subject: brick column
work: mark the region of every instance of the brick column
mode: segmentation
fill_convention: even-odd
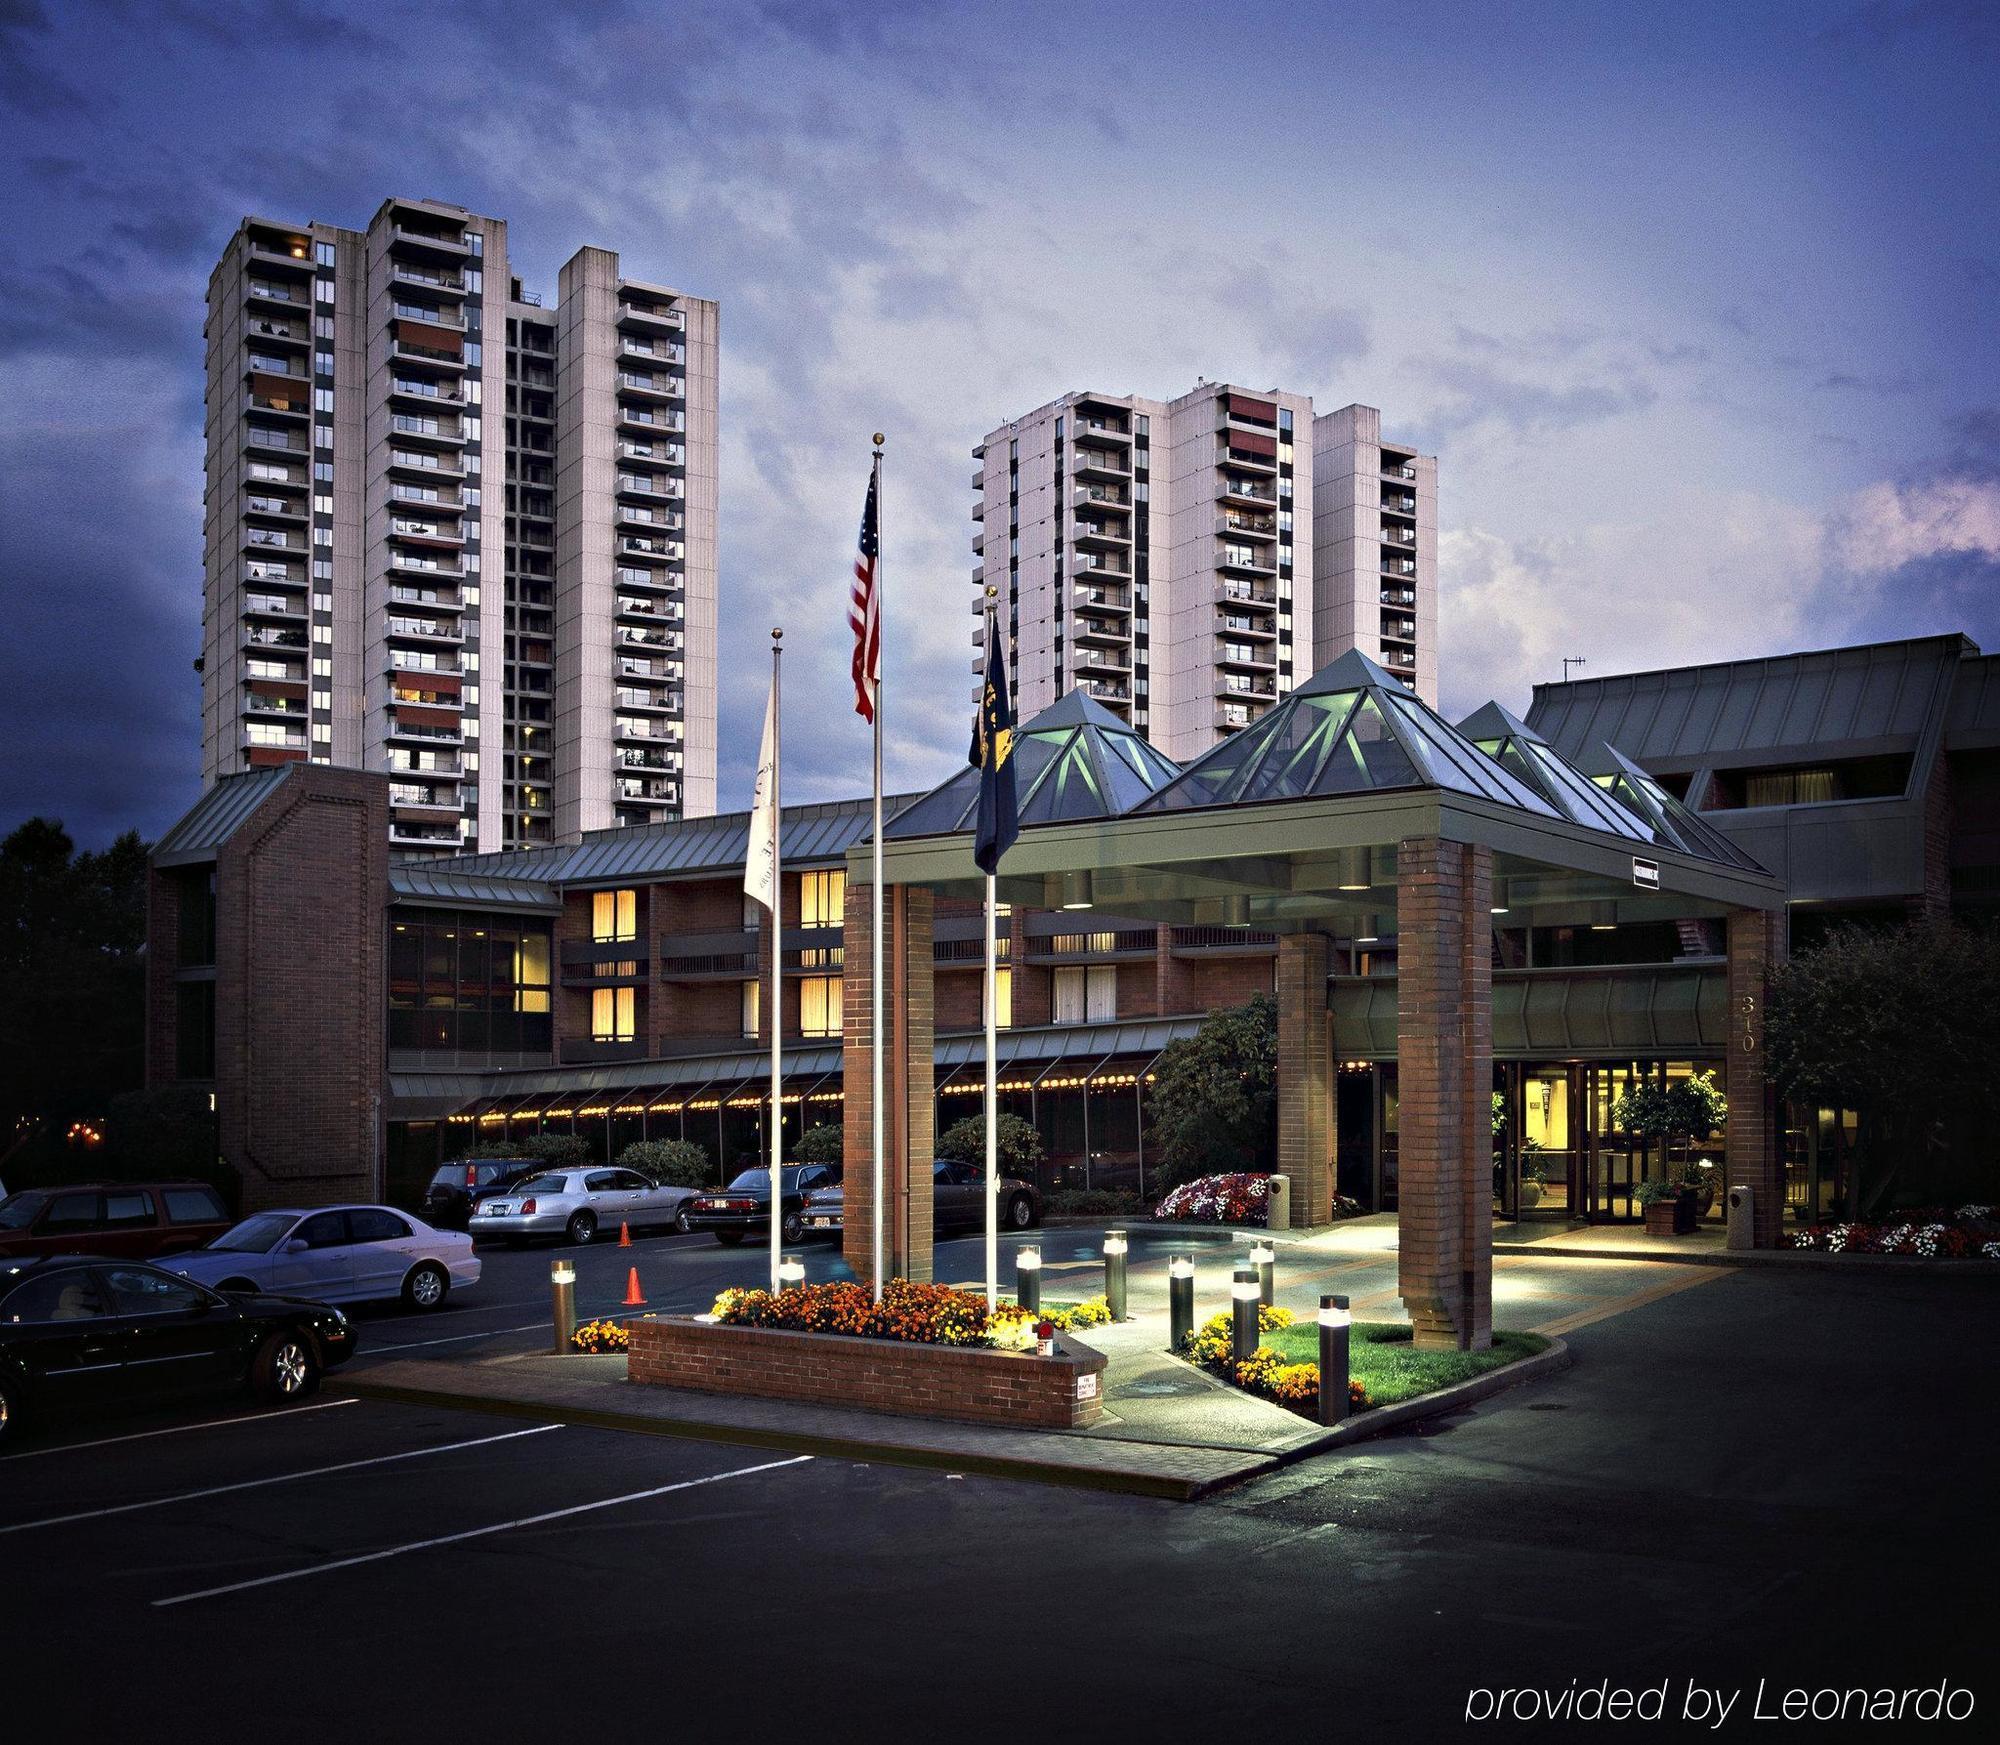
[[[1278,1023],[1278,1169],[1290,1178],[1293,1227],[1310,1227],[1330,1222],[1334,1175],[1334,1071],[1331,1024],[1326,992],[1332,945],[1323,933],[1298,933],[1279,937],[1275,981]]]
[[[1780,1121],[1776,1095],[1765,1076],[1765,1014],[1770,969],[1782,958],[1784,914],[1778,911],[1732,910],[1727,917],[1727,978],[1729,1030],[1723,1088],[1729,1104],[1725,1140],[1726,1186],[1748,1185],[1756,1192],[1755,1241],[1759,1248],[1777,1247],[1784,1220],[1784,1181]]]
[[[1399,1287],[1420,1347],[1488,1348],[1491,1343],[1491,917],[1492,861],[1490,849],[1433,838],[1414,838],[1398,845],[1399,1147]]]
[[[887,894],[889,936],[883,959],[889,982],[884,1014],[886,1052],[885,1083],[888,1117],[885,1168],[885,1253],[888,1275],[922,1280],[931,1277],[934,1132],[934,1019],[933,896],[929,890],[892,887]],[[872,1120],[871,905],[868,885],[849,881],[843,933],[843,1048],[845,1188],[843,1255],[858,1278],[870,1279],[872,1264]]]

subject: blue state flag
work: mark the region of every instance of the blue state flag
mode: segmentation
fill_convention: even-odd
[[[989,615],[987,671],[978,706],[968,761],[981,772],[973,858],[988,875],[996,873],[999,860],[1019,835],[1014,759],[1015,721],[1004,655],[994,620]]]

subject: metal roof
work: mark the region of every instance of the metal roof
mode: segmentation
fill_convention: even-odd
[[[1063,1025],[997,1032],[997,1055],[1011,1064],[1065,1058],[1100,1060],[1117,1056],[1156,1055],[1170,1043],[1197,1033],[1206,1019],[1199,1015],[1179,1018],[1077,1025]],[[940,1069],[984,1060],[983,1034],[970,1033],[936,1039],[933,1062]]]
[[[1977,655],[1962,660],[1957,667],[1946,723],[1946,745],[1951,750],[1990,749],[2000,745],[2000,655]]]
[[[291,773],[291,765],[281,765],[222,777],[161,839],[152,853],[153,864],[164,868],[213,861],[218,850]]]
[[[1527,722],[1574,762],[1603,740],[1654,770],[1679,773],[1720,764],[1728,768],[1791,761],[1801,756],[1863,756],[1899,751],[1923,752],[1935,741],[1959,666],[1978,649],[1965,637],[1955,634],[1764,658],[1536,685]]]
[[[455,861],[401,863],[390,869],[389,884],[392,899],[425,904],[558,911],[562,907],[560,891],[548,882],[524,878],[507,878],[460,871]]]
[[[1073,690],[1017,730],[1014,749],[1018,816],[1021,826],[1119,816],[1144,802],[1179,773],[1179,766],[1152,747],[1126,723],[1085,695]],[[899,812],[885,832],[891,838],[944,834],[971,827],[978,800],[981,771],[969,765]]]

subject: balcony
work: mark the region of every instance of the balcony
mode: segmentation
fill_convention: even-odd
[[[1383,639],[1414,644],[1417,638],[1417,627],[1414,619],[1397,618],[1386,614],[1381,619],[1380,634]]]
[[[390,228],[390,239],[393,246],[416,254],[460,261],[469,257],[470,248],[462,232],[457,237],[443,232],[429,231],[396,222]]]
[[[643,501],[667,502],[671,494],[664,487],[666,481],[651,475],[621,473],[616,477],[615,488],[618,495],[638,498]]]
[[[616,354],[622,359],[629,358],[683,367],[686,360],[685,347],[681,343],[642,336],[636,333],[628,333],[620,336]]]
[[[1218,673],[1215,682],[1215,691],[1219,697],[1255,702],[1269,702],[1275,699],[1276,689],[1274,680],[1251,678],[1231,673]]]
[[[245,513],[301,524],[307,519],[303,498],[297,499],[252,492],[245,497]]]
[[[1271,552],[1265,549],[1224,543],[1216,552],[1215,564],[1218,569],[1255,575],[1275,576],[1276,571]]]
[[[461,295],[465,288],[462,276],[440,270],[417,266],[405,261],[391,261],[391,278],[393,282],[423,287],[453,295]]]
[[[407,720],[399,713],[393,712],[386,731],[388,739],[418,744],[457,747],[462,744],[462,733],[458,726]],[[398,710],[413,708],[457,708],[456,704],[413,705],[399,703]]]
[[[679,607],[671,602],[632,596],[618,596],[616,603],[616,616],[621,619],[659,620],[678,620],[681,615]]]
[[[1105,680],[1086,679],[1080,682],[1076,688],[1098,701],[1122,705],[1130,702],[1130,692],[1125,684]]]
[[[454,561],[449,563],[437,559],[425,557],[403,550],[391,548],[388,564],[392,572],[401,575],[432,576],[455,583],[464,581],[464,573]]]
[[[649,945],[643,937],[617,941],[587,940],[565,940],[560,947],[560,965],[562,981],[565,986],[617,983],[635,984],[649,979],[651,964]]]
[[[304,558],[310,549],[304,538],[295,537],[280,530],[256,526],[245,527],[242,549],[262,555],[274,555]]]
[[[1269,646],[1220,641],[1215,652],[1215,664],[1220,668],[1253,673],[1276,673],[1276,654],[1275,641]]]
[[[755,930],[674,933],[661,936],[659,943],[660,980],[672,982],[695,982],[742,978],[757,972],[759,935]]]
[[[310,646],[307,631],[251,626],[242,631],[241,643],[247,649],[276,649],[304,651]],[[269,616],[304,619],[305,614],[288,612]]]
[[[303,594],[295,596],[253,593],[245,596],[242,616],[265,620],[304,623],[309,616]]]
[[[617,388],[620,394],[636,394],[660,401],[685,397],[686,385],[684,377],[665,373],[620,371],[617,378]]]
[[[398,338],[391,341],[389,356],[391,363],[407,363],[420,367],[462,374],[467,367],[462,352],[424,345]],[[426,325],[451,326],[450,322],[431,322]]]
[[[1416,589],[1391,587],[1382,587],[1379,593],[1380,603],[1384,605],[1413,608],[1417,603]]]
[[[1155,926],[1109,925],[1110,919],[1066,914],[1062,915],[1033,915],[1028,918],[1022,959],[1025,963],[1043,965],[1108,963],[1154,956],[1159,940]]]
[[[634,556],[666,562],[685,561],[685,547],[683,542],[663,537],[627,535],[616,539],[616,551],[623,556]]]
[[[679,801],[678,784],[671,780],[648,780],[620,775],[614,779],[614,797],[619,803],[660,807],[677,805]]]
[[[668,652],[678,651],[683,644],[679,633],[623,627],[619,630],[616,639],[618,646],[657,649]]]
[[[455,551],[463,547],[465,541],[461,527],[457,524],[405,516],[392,516],[390,530],[391,538],[424,547]]]
[[[1131,658],[1128,654],[1094,649],[1088,657],[1079,659],[1073,669],[1079,677],[1103,677],[1120,683],[1129,678],[1131,671]]]
[[[1381,506],[1383,512],[1415,518],[1418,501],[1414,495],[1395,495],[1385,494],[1382,499]]]
[[[839,925],[809,927],[787,926],[783,932],[783,974],[792,975],[839,973],[843,964],[843,928]]]
[[[252,728],[246,727],[240,737],[239,744],[245,749],[289,750],[303,753],[307,748],[307,735],[303,732],[294,733],[262,727]]]
[[[1072,493],[1072,508],[1077,511],[1098,510],[1129,512],[1132,505],[1129,492],[1121,487],[1102,485],[1078,486]]]
[[[1417,477],[1417,469],[1413,463],[1396,461],[1385,455],[1382,464],[1382,476],[1414,482]]]
[[[1219,467],[1268,476],[1275,478],[1278,471],[1276,457],[1237,448],[1223,441],[1217,445],[1215,464]]]
[[[1073,588],[1072,599],[1077,606],[1091,608],[1095,610],[1130,615],[1130,594],[1127,588],[1096,582],[1078,584]]]
[[[646,432],[682,433],[685,429],[685,413],[678,408],[660,405],[641,405],[620,401],[617,411],[617,422],[621,428]],[[670,453],[656,457],[664,462],[677,465],[684,464],[684,452],[676,448]]]
[[[642,332],[680,333],[685,331],[685,311],[674,307],[620,297],[616,322],[621,329]]]
[[[971,488],[976,492],[983,492],[985,483],[983,471],[974,474],[970,480]]]
[[[250,423],[245,425],[244,448],[249,451],[300,454],[308,452],[309,444],[303,433],[296,434],[283,429]]]
[[[442,757],[434,753],[391,752],[388,767],[391,774],[427,778],[456,779],[464,773],[462,764],[457,757]],[[431,757],[434,761],[423,765],[414,760],[419,757]]]
[[[459,677],[463,669],[458,661],[448,656],[431,655],[410,650],[392,649],[388,652],[387,671],[394,677],[405,677],[418,681],[430,676]]]
[[[456,852],[464,845],[460,829],[399,818],[392,815],[389,832],[389,840],[393,846],[425,850],[438,853]]]
[[[1078,644],[1115,644],[1122,647],[1129,641],[1129,632],[1126,624],[1114,619],[1101,619],[1090,617],[1078,617],[1073,624],[1072,637]],[[976,638],[975,642],[983,647],[983,638]]]
[[[1275,489],[1248,478],[1224,477],[1219,494],[1220,500],[1226,504],[1240,504],[1254,507],[1275,505],[1278,499]]]
[[[393,638],[446,644],[457,646],[463,643],[463,633],[458,620],[450,620],[391,615],[386,619],[386,635]]]
[[[1070,471],[1078,478],[1123,479],[1129,478],[1131,469],[1128,455],[1113,450],[1080,446],[1075,449]]]
[[[1415,558],[1388,554],[1384,554],[1381,567],[1384,574],[1395,576],[1414,576],[1417,572],[1417,563]]]
[[[1219,538],[1273,542],[1277,539],[1279,529],[1275,515],[1259,515],[1230,510],[1217,517],[1215,531]]]
[[[1115,560],[1112,556],[1094,551],[1086,552],[1079,549],[1077,556],[1077,571],[1114,578],[1129,579],[1132,573],[1129,564]]]
[[[1072,534],[1078,545],[1088,544],[1116,547],[1130,547],[1133,542],[1129,530],[1114,523],[1078,519],[1073,523]]]
[[[1231,609],[1256,612],[1276,611],[1276,590],[1242,580],[1230,579],[1219,582],[1214,596],[1217,603]]]
[[[465,404],[464,395],[455,387],[433,381],[392,375],[389,390],[391,400],[439,406],[459,407]]]
[[[1414,546],[1417,540],[1417,535],[1414,529],[1409,529],[1393,523],[1385,522],[1381,528],[1380,537],[1383,543],[1404,546]]]
[[[245,694],[243,709],[245,713],[268,717],[286,717],[303,720],[309,716],[309,708],[303,696],[291,697],[251,690]]]
[[[671,689],[652,690],[631,686],[620,686],[614,692],[614,703],[617,710],[642,711],[656,715],[672,714],[679,709],[679,700]]]
[[[390,430],[396,438],[427,444],[461,446],[465,440],[458,420],[407,412],[391,415]],[[403,459],[399,453],[392,456],[392,464]]]
[[[305,287],[294,288],[272,282],[253,279],[246,284],[246,303],[253,306],[267,306],[271,305],[301,307],[310,303],[310,290]]]
[[[1245,612],[1225,611],[1219,614],[1216,630],[1218,634],[1276,642],[1275,616],[1253,616]]]
[[[1074,418],[1075,441],[1098,441],[1119,445],[1131,445],[1132,433],[1129,422],[1081,415]]]

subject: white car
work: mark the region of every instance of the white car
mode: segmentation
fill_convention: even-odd
[[[474,1241],[559,1236],[579,1245],[593,1241],[601,1230],[614,1230],[623,1223],[634,1228],[667,1225],[686,1231],[686,1208],[700,1190],[659,1185],[631,1170],[613,1167],[546,1171],[475,1202],[467,1230]]]
[[[164,1269],[224,1293],[293,1297],[328,1303],[401,1298],[412,1308],[427,1311],[441,1307],[450,1291],[476,1285],[483,1267],[466,1236],[435,1229],[400,1211],[379,1205],[353,1205],[327,1208],[270,1210],[253,1214],[203,1248],[166,1257]]]

